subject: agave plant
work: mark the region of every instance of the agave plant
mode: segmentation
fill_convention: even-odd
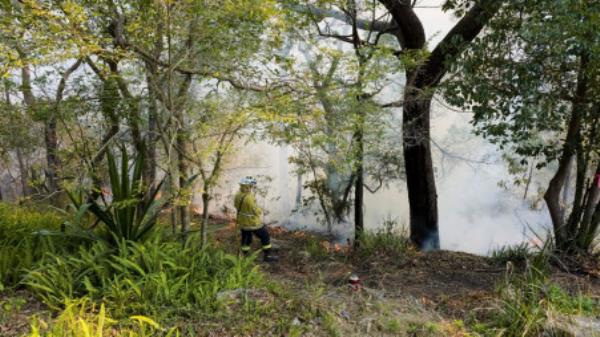
[[[133,162],[133,166],[130,171],[130,162],[127,150],[121,147],[121,156],[120,167],[111,151],[106,151],[110,186],[112,197],[108,198],[101,194],[99,201],[96,194],[90,194],[85,198],[72,192],[67,192],[73,205],[77,210],[74,217],[74,223],[66,223],[71,227],[77,228],[80,233],[83,229],[88,237],[93,234],[90,229],[99,224],[103,225],[105,230],[110,234],[109,241],[118,242],[122,240],[140,241],[155,227],[159,213],[168,202],[167,198],[158,198],[164,179],[154,186],[145,186],[142,171],[144,164],[144,153],[139,153]],[[96,219],[95,223],[90,227],[85,228],[82,224],[82,218],[89,213],[93,214]]]

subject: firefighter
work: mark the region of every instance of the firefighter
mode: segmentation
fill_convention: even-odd
[[[237,211],[237,223],[241,230],[241,250],[244,255],[249,255],[251,248],[252,236],[255,235],[260,239],[264,256],[264,261],[271,262],[277,261],[279,257],[272,255],[272,246],[270,240],[270,236],[266,227],[261,220],[262,210],[256,204],[255,198],[253,194],[253,189],[256,185],[256,180],[250,176],[240,179],[240,191],[234,196],[234,205]]]

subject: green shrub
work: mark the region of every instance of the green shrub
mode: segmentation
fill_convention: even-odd
[[[159,213],[169,200],[165,198],[157,198],[164,180],[155,186],[146,187],[142,173],[145,160],[142,151],[133,162],[132,174],[130,174],[130,163],[127,150],[122,147],[120,165],[119,167],[111,151],[106,152],[108,163],[109,180],[113,199],[108,203],[103,196],[99,202],[95,197],[90,198],[68,191],[69,196],[76,211],[72,222],[68,223],[71,235],[88,237],[92,239],[103,239],[112,244],[117,244],[121,240],[139,241],[147,237],[156,224]],[[103,230],[108,234],[97,236],[103,232],[89,230],[86,223],[81,219],[88,212],[92,213],[103,226]]]
[[[55,212],[49,211],[45,212],[17,206],[5,203],[0,203],[0,289],[16,285],[21,279],[24,269],[33,268],[46,253],[58,254],[73,246],[73,240],[68,241],[64,238],[39,235],[40,230],[49,229],[58,231],[63,220],[61,216]]]
[[[494,250],[489,254],[491,259],[493,263],[498,264],[504,265],[508,262],[519,263],[523,263],[530,258],[533,252],[527,241],[519,244],[513,245],[505,245]]]
[[[164,242],[158,235],[154,239],[141,243],[123,241],[115,248],[100,241],[93,244],[90,249],[81,248],[78,253],[69,256],[49,255],[44,259],[42,266],[30,271],[23,282],[31,291],[50,307],[56,308],[61,307],[65,299],[84,297],[107,301],[115,314],[124,315],[142,312],[147,313],[165,313],[163,308],[169,307],[180,312],[212,311],[218,307],[217,294],[222,291],[243,288],[253,288],[263,285],[261,274],[251,259],[238,258],[211,247],[200,249],[196,235],[190,237],[185,245],[175,242]]]
[[[375,232],[364,232],[359,239],[359,244],[355,252],[360,258],[369,257],[375,255],[384,255],[395,256],[405,254],[410,246],[410,241],[407,232],[403,227],[399,227],[397,221],[392,219],[388,219],[383,223],[383,228]]]

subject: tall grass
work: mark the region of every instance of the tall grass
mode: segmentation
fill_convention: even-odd
[[[574,316],[597,316],[600,312],[600,303],[589,297],[579,294],[571,294],[564,290],[558,285],[551,282],[549,278],[551,253],[550,243],[537,252],[530,252],[525,261],[525,272],[517,274],[509,275],[499,289],[499,300],[488,322],[480,326],[480,332],[487,336],[523,337],[554,336],[557,332],[552,324],[554,317],[561,317],[566,318]]]
[[[78,253],[67,256],[49,254],[38,268],[32,269],[25,278],[23,283],[46,304],[54,308],[60,308],[66,299],[89,297],[96,300],[103,300],[110,304],[111,310],[120,317],[141,312],[145,313],[164,314],[170,310],[175,310],[180,314],[192,314],[200,311],[209,312],[218,308],[217,294],[222,291],[243,288],[255,288],[263,285],[262,275],[250,259],[239,258],[210,247],[201,250],[196,236],[189,237],[185,245],[175,242],[166,242],[161,240],[160,236],[156,236],[143,244],[122,240],[118,247],[114,248],[100,241],[95,243],[88,249],[81,248]]]
[[[403,226],[400,226],[396,220],[390,218],[384,221],[382,229],[375,232],[366,232],[361,235],[357,249],[355,251],[355,256],[359,258],[367,258],[378,255],[387,256],[402,256],[407,252],[410,246],[410,242],[408,234],[406,230]]]

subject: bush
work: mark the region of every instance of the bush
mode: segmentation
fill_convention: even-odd
[[[120,316],[142,312],[146,313],[165,314],[164,308],[168,307],[181,313],[196,313],[200,310],[206,312],[216,309],[220,303],[216,299],[219,292],[232,289],[257,287],[262,285],[262,277],[251,259],[238,258],[211,247],[203,249],[199,248],[197,236],[191,236],[183,247],[181,243],[161,241],[160,236],[143,243],[123,241],[115,249],[101,241],[93,244],[90,249],[80,249],[78,253],[68,256],[48,255],[39,268],[30,271],[23,282],[33,293],[49,306],[55,308],[61,307],[66,299],[85,297],[107,301],[114,313]]]
[[[59,254],[68,248],[73,246],[72,241],[67,242],[63,237],[51,237],[35,234],[44,229],[50,229],[58,231],[63,220],[56,212],[45,212],[3,203],[0,203],[0,290],[5,287],[11,287],[19,283],[24,270],[31,268],[47,253]]]
[[[392,219],[388,219],[383,223],[383,228],[375,232],[367,232],[363,233],[359,240],[358,248],[355,252],[359,258],[364,258],[376,255],[395,256],[402,255],[406,253],[410,246],[410,240],[406,230],[402,227],[399,228],[397,221]]]
[[[118,244],[120,240],[140,241],[147,238],[156,224],[160,212],[167,203],[167,198],[159,198],[161,188],[163,180],[155,186],[146,186],[142,174],[145,160],[143,152],[139,153],[133,164],[130,175],[130,163],[127,149],[121,148],[121,156],[120,167],[117,163],[111,151],[106,152],[108,163],[109,179],[112,196],[110,203],[103,196],[100,202],[96,200],[98,196],[94,192],[84,198],[84,194],[67,191],[75,210],[73,220],[67,223],[70,236],[83,237],[93,240],[103,239],[112,244]],[[86,221],[81,221],[87,212],[92,213],[103,226],[104,233],[90,230]]]

